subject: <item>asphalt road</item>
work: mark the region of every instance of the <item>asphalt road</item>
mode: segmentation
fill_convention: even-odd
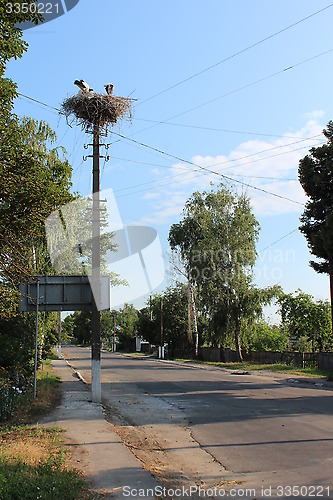
[[[201,483],[211,487],[216,483],[241,488],[255,488],[255,497],[288,498],[333,498],[333,389],[310,384],[296,383],[276,374],[237,374],[212,368],[192,367],[148,359],[136,359],[108,353],[102,353],[102,391],[105,404],[110,408],[111,419],[121,428],[120,434],[131,449],[154,474],[163,470],[162,479],[170,478],[167,484],[190,484],[201,479]],[[63,349],[64,354],[89,383],[90,377],[90,350],[72,347]],[[153,463],[161,465],[154,470]],[[251,498],[245,493],[238,496]],[[147,441],[151,446],[144,446]]]

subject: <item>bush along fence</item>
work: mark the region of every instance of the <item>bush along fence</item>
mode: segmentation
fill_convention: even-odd
[[[24,394],[30,389],[31,384],[27,383],[23,374],[16,374],[15,376],[11,376],[4,368],[0,367],[0,422],[4,422],[8,420],[15,415],[17,408],[22,401]]]
[[[322,370],[333,371],[333,353],[312,353],[290,352],[255,351],[247,353],[244,353],[244,360],[254,362],[256,363],[269,364],[281,363],[295,366],[296,367],[317,367]],[[203,347],[199,351],[199,357],[202,361],[215,362],[236,362],[237,358],[236,351],[229,349]]]

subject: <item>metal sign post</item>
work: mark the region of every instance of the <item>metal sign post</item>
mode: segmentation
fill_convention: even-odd
[[[35,346],[35,356],[34,377],[34,389],[33,398],[36,399],[37,391],[37,373],[38,365],[37,367],[38,361],[38,326],[39,306],[39,282],[37,278],[36,302],[36,325]]]

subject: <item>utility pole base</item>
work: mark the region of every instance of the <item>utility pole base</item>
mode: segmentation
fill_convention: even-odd
[[[91,383],[92,397],[92,402],[96,403],[100,403],[102,402],[101,393],[101,365],[100,360],[91,360],[91,371],[92,379]]]

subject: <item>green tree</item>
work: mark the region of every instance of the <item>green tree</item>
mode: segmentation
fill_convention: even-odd
[[[167,288],[163,294],[163,341],[168,344],[168,352],[170,357],[185,357],[194,353],[193,341],[192,337],[189,337],[188,324],[188,290],[186,285],[179,284],[175,286]]]
[[[286,330],[276,325],[268,325],[262,318],[257,321],[244,322],[242,325],[242,335],[243,345],[246,346],[247,351],[265,351],[284,352],[288,347],[289,341],[289,337]]]
[[[0,100],[2,115],[0,122],[3,120],[2,125],[10,117],[10,113],[12,108],[13,100],[16,96],[16,84],[10,79],[4,77],[7,63],[12,59],[16,59],[21,58],[29,46],[22,38],[22,30],[17,26],[25,21],[31,21],[37,24],[42,20],[42,16],[34,11],[36,9],[29,9],[15,8],[11,13],[6,4],[10,2],[2,2],[0,5],[0,30],[1,34],[0,41]],[[23,3],[28,7],[36,2],[33,0],[19,0],[15,3],[20,7]]]
[[[42,273],[51,268],[50,261],[48,257],[45,236],[44,223],[48,215],[57,208],[73,199],[70,193],[71,183],[71,168],[62,150],[56,147],[52,147],[56,141],[56,135],[45,122],[38,122],[27,117],[17,122],[16,134],[1,143],[0,152],[0,225],[2,237],[0,241],[0,275],[2,282],[15,288],[32,273]]]
[[[310,265],[316,272],[328,274],[330,279],[331,301],[331,315],[333,320],[333,305],[332,301],[333,293],[333,122],[330,121],[323,133],[327,140],[327,144],[311,149],[309,154],[300,160],[298,172],[300,182],[308,198],[305,209],[300,219],[301,222],[300,231],[305,235],[311,254],[317,257],[319,261],[310,261]]]
[[[151,297],[147,306],[139,311],[138,316],[137,330],[138,336],[154,345],[161,346],[161,341],[168,346],[167,351],[169,357],[179,357],[193,354],[193,343],[188,335],[188,316],[187,293],[187,286],[183,284],[177,284],[177,286],[169,287],[161,294],[157,294]],[[163,315],[163,334],[161,339],[161,310]]]
[[[61,343],[65,343],[69,342],[73,340],[73,335],[75,324],[75,320],[73,316],[73,314],[69,314],[62,320],[61,325]]]
[[[0,316],[10,315],[14,311],[18,301],[17,284],[29,273],[27,261],[31,260],[31,242],[36,236],[40,229],[40,222],[43,217],[43,204],[44,200],[48,201],[48,192],[44,189],[46,181],[50,180],[54,185],[60,179],[59,175],[48,179],[48,169],[53,168],[52,172],[56,174],[58,160],[57,151],[44,153],[42,147],[36,147],[36,142],[33,137],[38,135],[39,146],[44,145],[51,139],[49,127],[41,123],[38,131],[34,121],[27,119],[20,121],[12,111],[14,100],[17,95],[17,85],[10,79],[5,77],[6,64],[12,59],[20,59],[29,46],[22,38],[22,30],[17,26],[25,21],[29,20],[37,23],[42,20],[42,16],[30,11],[29,6],[35,4],[33,0],[19,0],[11,13],[6,2],[2,2],[0,6],[0,102],[1,106],[0,125],[0,235]],[[41,190],[42,194],[39,203],[39,211],[35,212]],[[52,196],[51,203],[55,201],[56,196]],[[21,8],[24,3],[25,9]],[[35,175],[38,170],[39,176]]]
[[[119,345],[119,350],[133,350],[134,338],[137,332],[138,313],[133,304],[129,304],[125,303],[123,307],[119,310],[116,316],[117,330]]]
[[[104,344],[111,346],[113,345],[114,338],[115,326],[116,326],[116,334],[117,336],[117,325],[116,325],[115,324],[115,317],[117,317],[117,312],[115,311],[103,311],[101,314],[101,338]]]
[[[244,317],[258,315],[261,311],[262,299],[272,294],[269,290],[262,292],[256,289],[252,282],[252,272],[256,257],[256,244],[259,232],[259,225],[252,212],[249,199],[244,195],[239,195],[221,184],[217,190],[201,193],[196,191],[187,202],[184,211],[184,216],[181,222],[172,226],[169,235],[169,242],[172,250],[178,254],[187,271],[189,279],[195,288],[200,303],[200,307],[208,319],[208,330],[206,337],[213,346],[223,342],[226,334],[232,332],[238,356],[242,360],[240,340],[241,321]]]
[[[326,301],[317,301],[310,295],[299,290],[294,294],[281,294],[279,301],[282,324],[289,336],[296,340],[296,344],[303,345],[307,343],[311,347],[313,351],[321,351],[331,349],[333,344],[332,329],[330,314],[330,304]]]
[[[161,335],[161,297],[160,293],[155,295],[151,296],[147,304],[147,306],[138,311],[137,333],[139,337],[143,340],[148,342],[153,345],[160,345]]]

